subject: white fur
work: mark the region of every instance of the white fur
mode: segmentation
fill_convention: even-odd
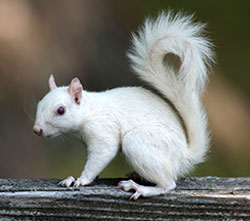
[[[73,131],[87,144],[88,152],[88,159],[83,172],[77,180],[71,179],[75,186],[89,184],[101,172],[116,155],[120,146],[127,159],[138,173],[147,180],[157,184],[157,186],[167,191],[170,187],[175,187],[174,181],[180,176],[190,171],[194,165],[202,161],[208,148],[208,135],[206,127],[207,123],[206,117],[201,105],[200,98],[204,90],[207,77],[206,63],[212,59],[211,44],[201,34],[204,25],[192,23],[192,17],[162,13],[156,20],[147,20],[137,36],[133,35],[133,44],[132,51],[128,55],[133,65],[134,70],[139,77],[157,89],[172,102],[182,117],[187,130],[188,142],[179,118],[173,110],[164,100],[153,93],[140,87],[124,87],[97,93],[93,92],[82,91],[80,104],[76,104],[72,98],[67,87],[57,87],[49,92],[38,105],[35,127],[43,129],[44,136],[51,136],[66,132]],[[179,71],[175,71],[172,65],[166,66],[163,62],[164,56],[169,53],[175,54],[180,58],[181,64]],[[55,116],[55,110],[62,105],[67,109],[63,116]],[[155,188],[155,193],[143,195],[156,195],[165,192]],[[144,191],[152,191],[151,188]],[[68,183],[68,178],[64,184]]]

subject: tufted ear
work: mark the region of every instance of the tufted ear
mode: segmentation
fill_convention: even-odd
[[[69,86],[68,91],[69,95],[73,98],[75,103],[80,104],[80,103],[82,96],[82,85],[78,78],[74,78],[71,82]]]
[[[50,75],[48,82],[48,83],[50,90],[52,90],[56,88],[57,88],[54,77],[53,75]]]

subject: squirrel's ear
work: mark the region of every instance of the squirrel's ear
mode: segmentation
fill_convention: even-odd
[[[77,102],[75,103],[80,104],[80,101],[82,97],[82,89],[83,89],[81,84],[78,78],[74,78],[71,82],[68,89],[68,92],[70,95],[74,100],[74,102]]]
[[[50,75],[48,82],[50,90],[52,90],[56,88],[57,88],[54,77],[53,75]]]

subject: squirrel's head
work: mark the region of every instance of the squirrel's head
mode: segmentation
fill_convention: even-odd
[[[47,137],[60,135],[62,133],[70,131],[75,129],[79,124],[79,116],[77,116],[81,106],[82,100],[82,86],[78,78],[74,78],[71,82],[69,86],[57,87],[54,79],[53,75],[51,75],[48,82],[49,84],[50,92],[46,94],[42,100],[38,103],[36,116],[36,120],[33,128],[34,132],[38,135]]]

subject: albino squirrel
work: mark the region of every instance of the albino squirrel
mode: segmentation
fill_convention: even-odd
[[[119,182],[118,186],[126,191],[135,190],[130,199],[136,199],[140,196],[146,197],[164,194],[175,188],[177,178],[189,172],[195,164],[202,162],[209,146],[209,138],[207,130],[207,120],[201,102],[201,97],[204,91],[207,77],[207,66],[213,59],[213,54],[211,44],[203,35],[204,24],[194,23],[192,17],[180,14],[174,15],[170,12],[160,14],[156,20],[147,19],[138,35],[133,35],[132,48],[128,55],[137,76],[149,85],[154,90],[149,90],[142,87],[125,87],[99,92],[89,92],[84,90],[78,78],[74,78],[69,86],[57,87],[52,74],[49,79],[50,92],[38,103],[34,132],[40,136],[53,137],[68,132],[73,132],[87,144],[87,161],[81,176],[76,180],[71,176],[59,183],[62,186],[67,187],[71,186],[78,187],[91,183],[116,155],[120,148],[128,161],[139,175],[149,181],[156,184],[156,186],[142,186],[131,180]]]

